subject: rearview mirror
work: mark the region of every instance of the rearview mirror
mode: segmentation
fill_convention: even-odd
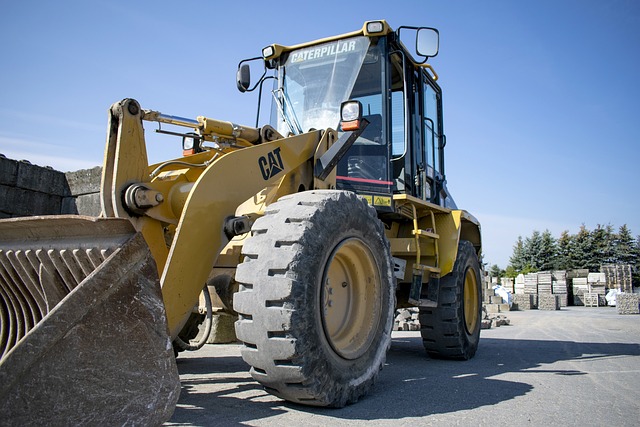
[[[237,86],[240,92],[245,92],[249,89],[250,85],[250,68],[248,64],[244,63],[238,68],[237,75]]]
[[[433,57],[438,54],[439,44],[439,35],[438,30],[433,28],[423,27],[417,30],[416,41],[416,51],[420,56],[429,57]]]

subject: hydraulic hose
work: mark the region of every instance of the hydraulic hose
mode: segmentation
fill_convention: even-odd
[[[211,332],[212,326],[212,304],[210,295],[206,285],[203,291],[205,302],[206,309],[205,330],[203,334],[199,340],[193,344],[184,342],[179,336],[175,338],[174,343],[183,350],[190,351],[194,351],[202,348],[207,341]]]

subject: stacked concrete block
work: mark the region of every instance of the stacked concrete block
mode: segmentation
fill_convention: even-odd
[[[494,287],[501,284],[501,279],[485,276],[483,291],[483,306],[486,311],[493,314],[510,311],[510,307],[507,301],[504,301],[502,297],[496,294]]]
[[[616,301],[617,309],[619,314],[640,314],[640,294],[623,293],[616,295]]]
[[[572,278],[570,279],[577,278],[587,278],[589,273],[589,269],[575,269],[567,272],[567,278]]]
[[[535,308],[534,295],[530,294],[513,294],[513,303],[512,308],[516,310],[529,310]]]
[[[101,167],[96,167],[91,169],[85,169],[66,173],[65,177],[67,181],[69,190],[69,195],[63,201],[63,213],[67,213],[99,217],[101,209],[100,202]]]
[[[514,293],[517,294],[524,294],[525,284],[525,278],[524,274],[520,274],[515,278],[514,289]]]
[[[34,165],[26,161],[19,161],[8,159],[0,154],[0,218],[18,217],[40,215],[78,214],[96,216],[100,215],[100,201],[99,197],[101,176],[101,167],[64,174],[51,168]]]
[[[4,218],[37,215],[56,215],[61,213],[62,199],[68,192],[68,188],[64,174],[49,167],[42,167],[34,165],[26,161],[18,161],[7,158],[0,154],[0,218]]]
[[[552,278],[553,294],[567,294],[567,286],[566,271],[553,271],[552,274]]]
[[[588,283],[586,277],[582,278],[583,277],[577,277],[572,279],[572,290],[574,301],[574,305],[580,306],[584,305],[584,294],[589,292]]]
[[[582,296],[584,293],[588,291],[587,284],[587,279],[589,271],[588,269],[576,269],[567,271],[567,281],[570,292],[573,297],[574,301],[573,300],[574,305],[583,305]]]
[[[552,272],[538,272],[537,275],[538,290],[537,294],[552,294]]]
[[[494,295],[490,297],[490,304],[502,304],[503,302],[503,300],[501,296],[497,295]]]
[[[487,304],[491,303],[491,297],[495,295],[493,288],[492,278],[490,276],[486,275],[484,277],[483,275],[482,286],[482,299],[483,303]]]
[[[538,294],[538,310],[561,310],[560,300],[557,295],[549,294]]]
[[[527,294],[537,294],[538,292],[538,277],[537,273],[529,273],[524,276],[524,293]]]
[[[566,271],[553,271],[552,274],[552,294],[557,295],[560,301],[561,307],[566,307],[568,304],[568,293],[566,277]]]
[[[396,310],[393,330],[398,331],[420,331],[419,314],[419,308],[415,307],[410,307]]]
[[[609,264],[601,266],[601,272],[605,275],[606,281],[606,285],[608,289],[616,289],[625,293],[633,293],[632,272],[632,266],[628,264]]]
[[[564,294],[554,294],[554,295],[558,300],[560,302],[560,306],[563,307],[567,307],[568,305],[568,294],[566,293]]]
[[[597,295],[598,301],[598,305],[602,306],[606,305],[605,294],[606,296],[606,275],[603,273],[589,273],[587,278],[587,282],[589,293]]]
[[[493,314],[498,313],[507,312],[511,310],[511,308],[508,303],[504,301],[502,297],[494,294],[489,297],[489,301],[483,305],[487,312]],[[492,289],[492,294],[496,292]]]

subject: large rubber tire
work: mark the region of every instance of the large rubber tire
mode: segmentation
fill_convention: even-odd
[[[475,249],[469,241],[460,241],[457,256],[452,273],[442,278],[440,284],[437,308],[421,307],[419,316],[423,344],[429,356],[436,358],[467,360],[475,355],[479,341],[481,321],[481,278],[479,262]]]
[[[251,375],[271,393],[286,400],[307,405],[339,407],[355,402],[369,391],[383,366],[390,343],[395,301],[395,292],[389,244],[384,235],[384,229],[375,212],[364,200],[349,192],[324,190],[304,192],[284,197],[269,207],[264,215],[252,226],[252,235],[243,246],[244,262],[238,266],[236,277],[241,289],[234,295],[234,308],[240,315],[235,327],[237,337],[244,342],[242,357],[251,367]]]

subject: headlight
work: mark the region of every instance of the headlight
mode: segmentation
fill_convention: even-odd
[[[201,143],[201,139],[199,135],[195,134],[188,134],[183,137],[182,145],[183,151],[183,156],[186,156],[202,152]]]
[[[263,59],[267,60],[275,54],[275,50],[273,46],[271,45],[262,49],[262,53]]]
[[[368,22],[366,25],[366,32],[369,33],[379,33],[383,31],[384,27],[383,23],[380,21],[371,21],[373,22]]]

